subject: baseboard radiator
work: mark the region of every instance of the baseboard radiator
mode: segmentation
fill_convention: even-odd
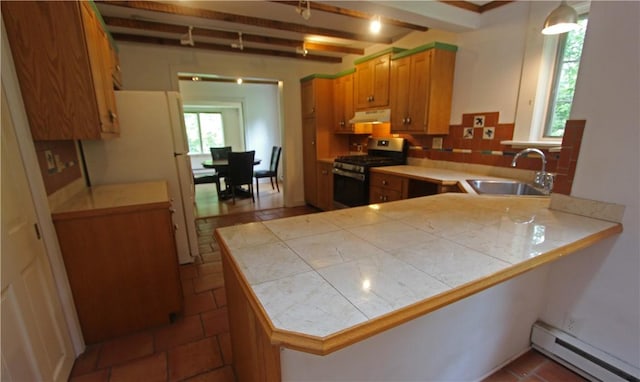
[[[640,370],[576,338],[569,334],[539,321],[533,325],[531,337],[532,344],[534,348],[591,381],[604,381],[608,382],[621,381],[640,382]]]

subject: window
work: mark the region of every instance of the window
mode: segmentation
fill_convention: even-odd
[[[579,21],[580,28],[576,30],[560,35],[559,39],[553,76],[548,104],[544,134],[544,138],[558,138],[563,136],[566,121],[570,115],[571,108],[579,66],[587,23],[587,15],[585,14],[580,16]]]
[[[210,152],[209,147],[219,147],[224,146],[224,131],[221,113],[205,112],[185,112],[184,116],[190,153],[200,153],[205,154]]]

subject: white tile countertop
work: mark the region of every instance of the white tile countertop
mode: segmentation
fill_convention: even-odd
[[[243,277],[269,324],[272,341],[322,355],[334,350],[322,342],[348,335],[356,327],[360,337],[365,337],[441,307],[622,231],[621,224],[548,209],[549,197],[482,196],[461,194],[441,194],[433,196],[221,228],[216,230],[216,236],[230,262]],[[295,343],[297,335],[317,341],[306,349],[304,345]]]

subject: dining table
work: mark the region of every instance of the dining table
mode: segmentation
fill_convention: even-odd
[[[209,159],[205,160],[201,163],[204,168],[215,169],[217,173],[224,173],[229,164],[227,159],[219,159],[215,160]],[[233,193],[228,189],[220,190],[218,196],[220,200],[226,200],[231,198]],[[250,197],[251,193],[243,189],[239,186],[237,186],[235,191],[236,197]],[[253,164],[255,166],[261,164],[261,159],[255,158]]]

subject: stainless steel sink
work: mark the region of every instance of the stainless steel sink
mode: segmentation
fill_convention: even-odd
[[[467,181],[476,192],[480,194],[492,194],[515,195],[524,195],[545,196],[543,192],[529,184],[516,181],[488,180],[477,180],[473,179]]]

